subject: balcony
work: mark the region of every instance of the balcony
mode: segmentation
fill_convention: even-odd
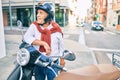
[[[112,4],[112,8],[115,12],[116,11],[120,10],[120,2],[116,2],[118,3],[114,3]]]
[[[100,7],[99,12],[99,13],[103,14],[107,12],[107,7]]]

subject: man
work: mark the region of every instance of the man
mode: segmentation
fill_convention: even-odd
[[[63,36],[62,38],[63,34],[62,31],[57,23],[56,23],[52,20],[53,18],[52,7],[51,8],[50,4],[46,3],[41,3],[43,4],[39,4],[36,8],[36,14],[37,12],[36,18],[37,16],[37,21],[33,22],[30,26],[26,32],[24,36],[24,41],[28,43],[29,44],[33,45],[35,48],[41,52],[45,52],[44,55],[51,56],[60,56],[64,55],[62,54],[64,49],[63,40]],[[46,75],[48,80],[54,80],[55,76],[56,77],[52,70],[49,69],[45,67],[35,66],[34,72],[35,74],[35,80],[45,80],[46,77]],[[59,63],[59,59],[57,58],[53,58],[53,59],[55,63]],[[53,67],[52,65],[52,69],[58,74],[58,69]],[[61,59],[60,62],[61,65],[64,66],[64,59]]]

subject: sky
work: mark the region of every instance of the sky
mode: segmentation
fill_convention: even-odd
[[[78,5],[80,13],[80,17],[85,17],[83,16],[87,15],[87,9],[90,8],[91,4],[91,0],[78,0]]]

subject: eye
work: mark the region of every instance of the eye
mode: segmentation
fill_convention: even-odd
[[[44,13],[40,10],[38,10],[37,14],[42,14]]]

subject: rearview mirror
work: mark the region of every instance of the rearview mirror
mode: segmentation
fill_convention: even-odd
[[[64,54],[63,58],[66,60],[73,61],[77,58],[76,57],[74,53],[72,51],[64,50],[63,54]]]

